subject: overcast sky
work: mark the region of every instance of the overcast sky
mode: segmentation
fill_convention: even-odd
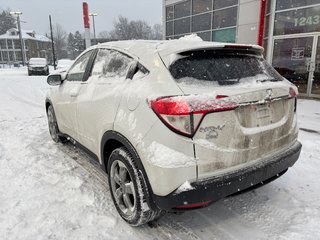
[[[21,19],[27,23],[22,23],[22,29],[35,30],[37,33],[42,34],[48,32],[49,26],[48,14],[51,14],[53,23],[60,23],[67,32],[84,31],[82,12],[82,4],[83,0],[0,0],[0,8],[5,9],[9,8],[13,11],[19,11],[23,12]],[[144,20],[150,24],[161,23],[162,9],[162,0],[87,0],[90,12],[98,13],[98,15],[95,19],[96,30],[97,34],[105,30],[110,31],[112,28],[113,21],[120,15],[124,16],[131,20]],[[92,18],[90,18],[91,23],[92,25]]]

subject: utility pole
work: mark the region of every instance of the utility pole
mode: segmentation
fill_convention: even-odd
[[[95,17],[96,16],[99,14],[95,13],[90,13],[89,16],[92,16],[93,24],[94,38],[94,44],[97,44],[96,38],[95,23],[95,19],[94,21]]]
[[[13,15],[17,16],[17,21],[19,34],[20,46],[21,50],[22,64],[24,67],[25,63],[25,59],[24,50],[25,48],[24,43],[22,37],[21,25],[20,20],[20,15],[22,15],[22,12],[14,11],[16,12],[10,12],[11,15]]]
[[[54,70],[56,70],[56,58],[54,45],[53,36],[52,26],[51,15],[49,15],[50,30],[51,34],[51,38],[52,50],[53,62]]]

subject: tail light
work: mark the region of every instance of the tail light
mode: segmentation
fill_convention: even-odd
[[[196,131],[205,115],[208,113],[225,111],[232,110],[238,107],[236,103],[226,100],[227,96],[217,96],[213,99],[214,98],[202,97],[180,96],[175,96],[173,97],[165,97],[154,100],[149,101],[150,105],[153,110],[162,121],[172,130],[180,134],[185,136],[192,137]]]
[[[289,96],[292,97],[297,97],[298,95],[297,89],[296,91],[294,88],[290,87],[289,90]]]
[[[297,106],[297,102],[298,90],[293,89],[295,88],[290,87],[289,90],[289,97],[291,98],[295,98],[294,101],[295,101],[294,104],[294,112],[296,112]]]

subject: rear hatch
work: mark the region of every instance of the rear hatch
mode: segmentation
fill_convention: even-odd
[[[231,45],[218,49],[200,49],[182,52],[170,57],[171,61],[167,67],[178,85],[185,94],[193,108],[194,131],[191,135],[194,141],[196,157],[198,161],[198,174],[199,178],[209,177],[221,173],[235,169],[271,156],[293,144],[297,137],[297,132],[295,111],[297,88],[281,77],[261,56],[261,49],[242,46]]]

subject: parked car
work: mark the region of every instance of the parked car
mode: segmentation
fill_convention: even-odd
[[[107,172],[111,194],[116,208],[123,219],[133,226],[141,225],[158,217],[165,211],[182,211],[206,206],[224,197],[268,182],[280,176],[297,161],[302,146],[297,140],[298,133],[296,111],[297,88],[278,74],[262,57],[263,48],[252,45],[242,45],[196,41],[171,40],[173,41],[124,41],[104,43],[90,48],[80,55],[67,73],[56,74],[48,76],[48,83],[53,86],[47,96],[45,103],[51,137],[56,142],[64,142],[68,139],[92,154],[99,162],[102,168]]]
[[[30,76],[34,74],[50,75],[49,74],[49,67],[46,59],[44,58],[30,58],[29,62],[28,63],[28,75]]]
[[[67,59],[61,59],[59,60],[58,60],[56,69],[66,69],[71,68],[69,67],[73,64],[73,60]]]

